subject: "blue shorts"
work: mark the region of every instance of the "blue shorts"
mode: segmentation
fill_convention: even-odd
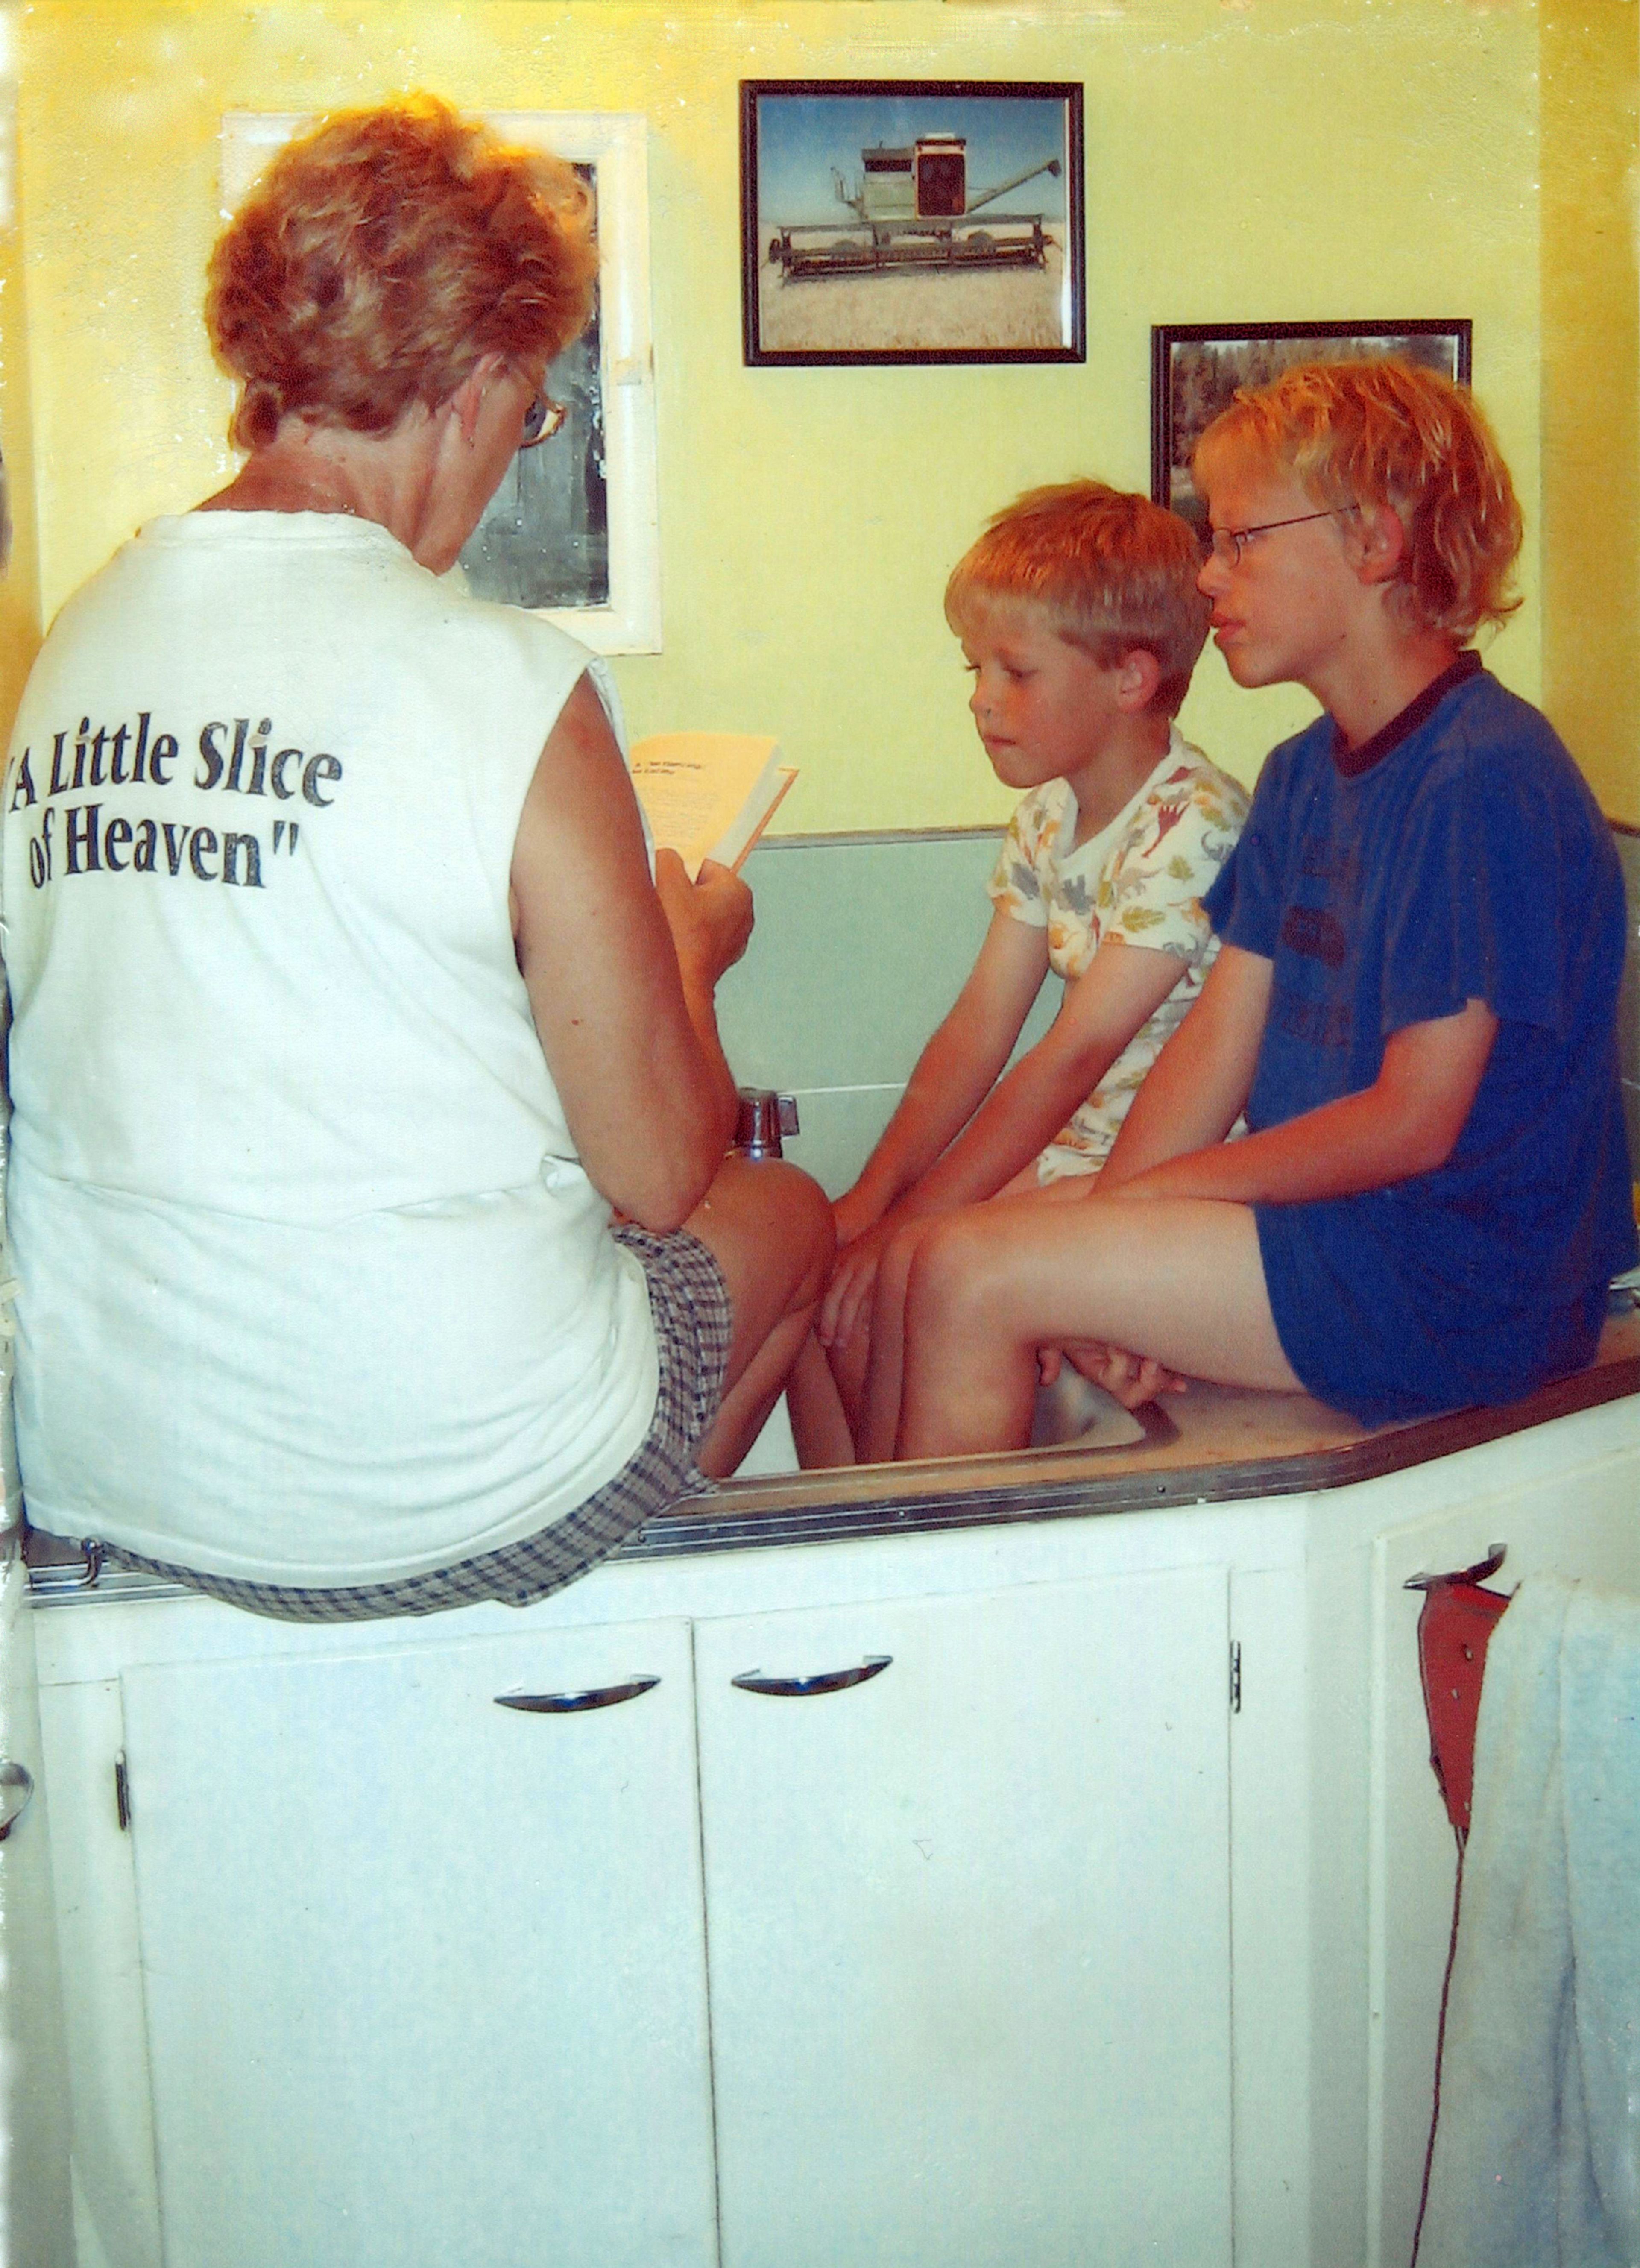
[[[1438,1215],[1423,1221],[1423,1244],[1386,1258],[1382,1191],[1254,1209],[1267,1289],[1278,1339],[1292,1369],[1310,1395],[1369,1424],[1405,1421],[1468,1406],[1498,1406],[1523,1398],[1553,1379],[1585,1366],[1594,1359],[1607,1308],[1607,1285],[1603,1277],[1564,1306],[1523,1309],[1510,1281],[1495,1284],[1443,1251]]]

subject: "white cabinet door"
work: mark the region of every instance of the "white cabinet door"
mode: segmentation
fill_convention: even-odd
[[[402,1653],[131,1669],[122,1678],[165,2268],[710,2268],[716,2251],[689,1629],[677,1621],[438,1644],[424,1635]],[[619,1705],[567,1713],[526,1713],[496,1705],[501,1693],[574,1694],[640,1676],[660,1683]]]
[[[1222,1568],[699,1624],[696,1647],[723,2268],[1120,2268],[1129,2262],[1229,2263],[1231,2234],[1227,1585]],[[806,1697],[768,1696],[733,1686],[738,1673],[810,1676],[887,1655],[891,1665],[863,1683]]]
[[[0,2258],[29,2263],[29,2268],[73,2268],[70,2176],[70,2096],[46,1812],[33,1631],[25,1601],[26,1576],[13,1541],[0,1541],[0,1749],[16,1770],[7,1788],[7,1811],[22,1798],[0,1852],[0,2130],[4,2135],[4,2176],[0,2177]]]

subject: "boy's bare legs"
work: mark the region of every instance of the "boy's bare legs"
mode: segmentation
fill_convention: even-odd
[[[908,1289],[917,1251],[927,1234],[952,1215],[932,1215],[909,1224],[889,1243],[879,1266],[871,1312],[869,1359],[865,1367],[860,1418],[854,1429],[860,1462],[886,1462],[895,1457],[901,1409]],[[1038,1183],[1034,1160],[986,1204],[1017,1197],[1029,1204],[1055,1206],[1085,1200],[1091,1185],[1085,1176],[1066,1176],[1048,1184]]]
[[[901,1336],[908,1254],[927,1222],[916,1222],[899,1233],[883,1252],[869,1299],[857,1309],[849,1335],[823,1348],[818,1337],[802,1350],[788,1386],[788,1403],[799,1462],[805,1470],[891,1458],[899,1405]],[[871,1415],[886,1409],[886,1425]]]
[[[847,1467],[857,1461],[853,1431],[833,1366],[813,1329],[799,1351],[786,1383],[786,1397],[794,1445],[800,1468],[805,1470]]]
[[[1149,1357],[1185,1375],[1274,1390],[1302,1391],[1275,1333],[1252,1210],[1241,1205],[1200,1200],[1107,1199],[1070,1209],[1029,1198],[995,1201],[944,1218],[918,1246],[908,1290],[903,1397],[897,1450],[905,1458],[1025,1447],[1029,1439],[1041,1347],[1099,1340]]]
[[[712,1250],[727,1283],[734,1321],[722,1403],[696,1454],[702,1470],[711,1477],[732,1474],[765,1422],[807,1339],[815,1307],[827,1280],[835,1245],[830,1204],[816,1183],[792,1165],[730,1155],[685,1227]]]
[[[878,1269],[871,1309],[869,1354],[864,1373],[863,1403],[855,1436],[860,1462],[883,1462],[894,1459],[900,1419],[906,1307],[908,1283],[916,1255],[925,1236],[947,1216],[938,1215],[908,1224],[888,1244]]]
[[[871,1302],[866,1300],[857,1313],[854,1326],[848,1337],[823,1344],[817,1339],[855,1447],[850,1461],[855,1459],[863,1426],[866,1371],[869,1359]]]

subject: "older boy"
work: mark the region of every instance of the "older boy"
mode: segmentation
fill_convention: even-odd
[[[1140,1083],[1197,996],[1217,947],[1200,901],[1226,860],[1247,812],[1246,792],[1181,738],[1174,721],[1207,633],[1196,543],[1186,523],[1144,497],[1085,479],[1029,492],[993,519],[950,576],[945,608],[975,683],[970,706],[989,762],[1005,784],[1023,792],[989,887],[996,911],[972,975],[914,1069],[904,1098],[856,1184],[835,1207],[842,1252],[824,1304],[820,1324],[863,1457],[892,1455],[900,1396],[900,1346],[906,1278],[919,1235],[932,1218],[1008,1189],[1038,1188],[1099,1172]],[[1049,1032],[999,1079],[1049,968],[1065,983],[1063,1002]],[[795,1389],[802,1440],[803,1387]]]
[[[1514,1397],[1593,1356],[1610,1277],[1636,1257],[1614,1032],[1625,924],[1621,879],[1605,822],[1546,720],[1487,675],[1467,644],[1482,621],[1502,621],[1521,523],[1505,466],[1467,394],[1432,375],[1385,361],[1300,369],[1238,401],[1205,434],[1195,460],[1212,533],[1202,578],[1217,642],[1239,684],[1303,683],[1327,713],[1269,759],[1239,850],[1207,903],[1224,945],[1200,1001],[1139,1095],[1092,1202],[1068,1214],[1023,1202],[954,1216],[923,1243],[912,1277],[901,1454],[943,1454],[1024,1441],[1041,1349],[1069,1344],[1085,1367],[1135,1398],[1171,1372],[1313,1394],[1372,1421]],[[1247,1138],[1222,1140],[1245,1104]]]

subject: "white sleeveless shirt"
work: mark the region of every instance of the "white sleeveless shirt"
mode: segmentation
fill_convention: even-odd
[[[577,1161],[513,955],[507,881],[521,805],[543,743],[579,675],[602,666],[548,623],[452,593],[378,525],[333,515],[218,512],[152,522],[63,609],[32,672],[11,743],[3,829],[5,954],[12,999],[11,1230],[18,1277],[18,1424],[26,1496],[35,1524],[232,1577],[286,1584],[368,1582],[424,1572],[526,1536],[570,1511],[623,1465],[647,1432],[657,1364],[643,1272],[610,1239],[607,1210]]]

